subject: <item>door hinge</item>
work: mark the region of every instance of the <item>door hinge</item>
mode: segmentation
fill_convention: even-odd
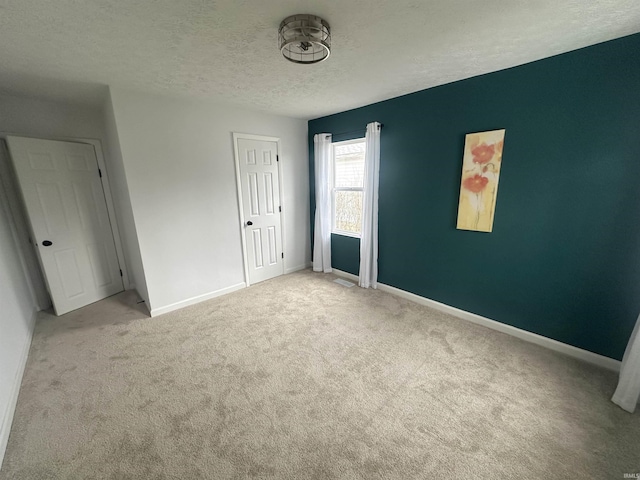
[[[276,159],[278,163],[279,161],[279,155],[276,155]]]
[[[123,273],[121,269],[118,271],[120,272],[120,276],[123,277]]]
[[[102,176],[101,169],[98,169],[100,179],[101,177],[102,179]]]
[[[284,253],[282,253],[282,258],[284,258]]]
[[[283,207],[279,206],[279,212],[282,212],[282,208]]]

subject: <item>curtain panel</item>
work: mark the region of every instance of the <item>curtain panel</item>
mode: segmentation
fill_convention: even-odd
[[[625,410],[633,413],[637,407],[640,396],[640,316],[639,316],[625,352],[622,363],[621,368],[618,386],[611,400]]]
[[[322,133],[314,135],[315,192],[316,202],[314,232],[313,265],[313,271],[328,273],[332,271],[331,264],[331,192],[332,134]]]
[[[380,158],[380,137],[381,123],[373,122],[367,125],[365,142],[366,141],[363,205],[362,212],[362,227],[360,243],[360,257],[359,286],[366,288],[377,288],[378,264],[378,201]]]

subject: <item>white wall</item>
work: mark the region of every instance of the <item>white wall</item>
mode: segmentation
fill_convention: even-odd
[[[103,117],[101,108],[96,108],[66,104],[30,98],[5,95],[0,95],[0,132],[50,139],[78,137],[103,140],[104,134]]]
[[[9,198],[4,186],[10,172],[2,168],[3,180],[0,185],[0,422],[0,459],[3,457],[7,442],[16,401],[31,340],[37,307],[35,299],[30,290],[25,267],[21,261],[19,242],[24,242],[8,209]],[[7,95],[0,95],[0,132],[45,138],[82,137],[100,139],[103,131],[102,120],[99,110]]]
[[[38,99],[7,95],[0,95],[0,134],[11,134],[50,139],[65,139],[76,138],[95,139],[101,141],[110,186],[112,190],[116,217],[121,237],[127,272],[130,280],[139,291],[146,300],[146,288],[142,268],[139,261],[139,248],[136,237],[122,164],[113,119],[113,112],[104,108],[112,104],[107,100],[103,106],[97,107],[74,105]]]
[[[25,364],[32,335],[36,309],[36,303],[31,293],[19,252],[18,242],[24,243],[24,239],[14,220],[19,221],[25,219],[13,218],[7,209],[10,198],[3,186],[12,187],[6,183],[10,173],[2,167],[3,180],[0,184],[0,422],[0,461],[3,456]],[[98,139],[104,146],[105,140],[104,120],[102,108],[71,105],[31,98],[7,95],[0,95],[0,134],[12,134],[42,138],[57,139],[77,138]],[[116,196],[123,191],[122,187],[111,179],[110,184]],[[116,166],[112,167],[109,156],[105,155],[107,171],[118,170]]]
[[[32,336],[37,308],[35,299],[31,293],[17,243],[17,233],[8,206],[8,201],[1,181],[0,184],[0,467],[5,452],[16,402]]]
[[[103,145],[108,162],[107,167],[114,205],[123,247],[124,254],[129,276],[130,288],[135,288],[148,306],[149,299],[144,270],[141,257],[126,175],[124,167],[112,102],[109,94],[106,99],[103,110],[104,110],[105,141]]]
[[[120,144],[147,283],[150,308],[157,313],[172,309],[240,285],[244,282],[244,275],[233,149],[232,132],[237,132],[280,137],[281,141],[281,165],[283,171],[285,238],[285,271],[305,267],[310,260],[307,121],[204,102],[158,96],[111,88],[111,94]]]

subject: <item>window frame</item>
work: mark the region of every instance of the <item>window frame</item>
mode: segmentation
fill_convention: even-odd
[[[365,187],[336,187],[335,146],[344,146],[344,145],[364,143],[366,149],[366,138],[364,137],[337,142],[332,142],[331,161],[331,233],[333,234],[356,238],[361,238],[361,231],[357,233],[341,230],[336,229],[335,201],[336,193],[338,191],[355,191],[362,192],[363,198],[364,198]]]

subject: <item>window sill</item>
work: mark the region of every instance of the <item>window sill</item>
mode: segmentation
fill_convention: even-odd
[[[349,232],[339,231],[332,231],[331,233],[334,235],[338,235],[355,238],[361,239],[361,234],[357,234]]]

